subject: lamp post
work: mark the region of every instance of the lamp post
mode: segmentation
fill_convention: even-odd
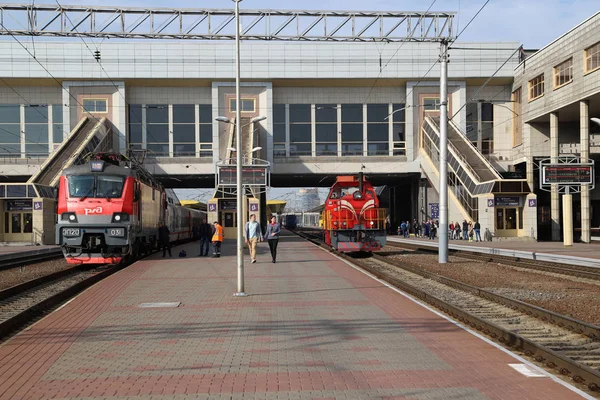
[[[248,296],[244,290],[244,271],[243,248],[243,228],[242,224],[243,218],[243,201],[244,197],[242,181],[242,137],[241,132],[242,128],[252,124],[266,119],[265,115],[252,118],[250,122],[242,126],[240,122],[239,95],[239,63],[238,65],[236,87],[236,144],[235,148],[228,148],[228,150],[236,152],[236,192],[237,214],[237,263],[238,267],[237,286],[237,291],[233,296],[240,297]],[[224,116],[218,116],[214,120],[225,123],[231,123],[230,119]],[[261,149],[261,147],[256,147],[250,151],[250,154]],[[237,3],[242,0],[234,0],[236,3],[236,11],[239,12]],[[239,23],[236,31],[239,35]],[[237,54],[239,62],[239,50]]]

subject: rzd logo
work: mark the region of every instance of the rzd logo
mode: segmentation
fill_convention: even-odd
[[[103,208],[99,206],[95,208],[88,208],[84,209],[86,215],[93,214],[100,214],[103,212]]]

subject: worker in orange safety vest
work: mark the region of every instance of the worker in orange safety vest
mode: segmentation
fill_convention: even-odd
[[[220,257],[221,250],[221,246],[224,238],[223,233],[223,228],[216,220],[213,225],[214,226],[213,231],[212,241],[213,247],[213,256],[211,257],[216,257],[216,258]]]

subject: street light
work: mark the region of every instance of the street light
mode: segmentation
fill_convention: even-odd
[[[600,126],[600,118],[593,117],[595,118],[591,118],[591,121],[595,123]]]

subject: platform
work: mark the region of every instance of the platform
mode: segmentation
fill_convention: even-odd
[[[250,296],[243,298],[233,298],[237,278],[233,243],[225,242],[221,259],[191,257],[198,252],[198,242],[183,246],[190,257],[162,259],[159,254],[137,263],[104,280],[0,347],[0,399],[125,399],[470,399],[576,399],[587,397],[553,376],[527,377],[508,365],[527,363],[354,268],[330,253],[288,233],[281,238],[278,264],[271,264],[266,243],[259,244],[258,263],[246,265],[246,289]],[[142,303],[181,302],[178,307],[140,307]],[[174,257],[182,247],[173,249]]]
[[[0,246],[0,261],[9,260],[14,254],[18,254],[20,256],[34,255],[35,254],[61,253],[61,250],[59,246],[51,245],[42,245],[38,246],[30,245],[20,245],[18,246],[9,245],[5,246]]]
[[[449,241],[449,249],[471,251],[480,253],[512,257],[517,257],[534,260],[595,267],[600,268],[600,245],[592,244],[574,243],[573,246],[566,247],[560,242],[509,241],[478,242],[465,240],[458,240],[454,239]],[[388,236],[386,240],[399,243],[418,244],[425,247],[437,248],[439,239],[406,238],[395,236]]]

